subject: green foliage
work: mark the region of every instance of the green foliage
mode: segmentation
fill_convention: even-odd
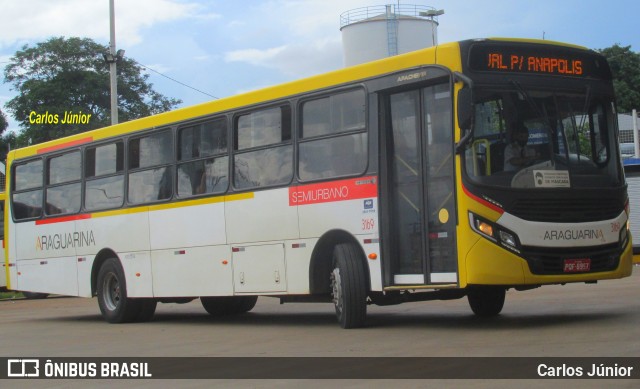
[[[11,299],[20,298],[24,296],[19,292],[12,291],[8,291],[4,292],[0,291],[0,300],[5,299]]]
[[[8,126],[8,123],[4,114],[0,109],[0,135],[3,133]]]
[[[17,146],[23,146],[30,143],[38,143],[110,125],[110,104],[109,67],[102,55],[108,52],[108,48],[87,38],[73,38],[55,37],[31,47],[26,45],[12,57],[4,72],[5,83],[11,83],[18,94],[5,105],[23,130],[16,138]],[[132,59],[125,58],[117,64],[119,123],[170,110],[182,101],[165,97],[152,89],[152,84],[147,82],[149,75],[142,73],[142,68]],[[77,114],[91,115],[87,123],[69,124],[61,124],[66,112]],[[35,115],[47,115],[49,119],[58,118],[58,123],[34,123]]]
[[[591,136],[588,122],[582,125],[582,127],[577,128],[579,145],[580,149],[579,154],[589,156],[592,154],[591,141]]]
[[[14,138],[13,134],[4,134],[4,131],[8,128],[8,123],[5,115],[0,109],[0,161],[4,161],[6,159],[6,155],[8,151],[8,142],[10,138]]]
[[[634,109],[640,109],[640,54],[632,51],[630,46],[623,47],[617,44],[610,47],[598,51],[607,58],[612,71],[614,87],[616,95],[618,110],[621,112],[630,112]]]

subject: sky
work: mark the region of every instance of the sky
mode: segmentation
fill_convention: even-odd
[[[124,50],[126,56],[151,69],[149,79],[158,93],[183,100],[182,106],[192,105],[337,69],[343,67],[340,14],[356,8],[399,3],[391,0],[115,0],[116,47]],[[627,0],[596,1],[592,0],[542,0],[534,1],[512,0],[406,0],[400,4],[428,6],[446,11],[439,19],[438,39],[440,43],[473,38],[492,37],[542,38],[572,43],[600,50],[618,43],[640,52],[640,34],[639,30],[640,2]],[[109,45],[109,0],[0,0],[0,67],[4,69],[11,57],[25,45],[33,46],[52,37],[88,37],[104,45]],[[9,130],[18,130],[18,124],[3,105],[16,94],[3,79],[0,85],[0,107],[9,121]]]

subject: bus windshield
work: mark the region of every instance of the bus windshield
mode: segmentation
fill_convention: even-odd
[[[616,145],[614,113],[612,98],[594,94],[588,87],[581,93],[543,89],[525,88],[513,81],[507,88],[474,89],[475,115],[472,141],[468,143],[465,155],[465,169],[468,176],[477,184],[512,188],[569,188],[612,187],[619,186],[621,179],[618,153]]]

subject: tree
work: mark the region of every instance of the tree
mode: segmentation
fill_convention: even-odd
[[[8,126],[8,123],[4,114],[1,109],[0,111],[0,136],[1,136]]]
[[[8,150],[8,144],[9,140],[7,136],[4,135],[4,132],[8,126],[8,123],[5,114],[0,109],[0,161],[4,161]]]
[[[613,82],[617,100],[617,104],[619,112],[629,112],[633,109],[640,109],[640,54],[632,51],[630,46],[623,47],[617,44],[610,47],[598,51],[607,58],[610,65],[613,77]]]
[[[87,38],[73,38],[55,37],[31,47],[26,45],[13,56],[4,71],[5,83],[13,83],[13,90],[18,91],[17,96],[7,102],[6,106],[22,129],[17,138],[17,147],[32,143],[38,143],[110,125],[110,105],[109,68],[103,57],[108,48]],[[117,63],[119,122],[127,121],[170,110],[182,102],[178,99],[168,98],[153,90],[151,84],[147,82],[149,75],[142,73],[142,68],[132,59],[124,58]],[[81,122],[70,124],[65,118],[65,114],[76,114]]]

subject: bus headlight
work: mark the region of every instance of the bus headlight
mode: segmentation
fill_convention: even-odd
[[[469,214],[470,222],[472,229],[488,239],[508,249],[517,253],[520,253],[518,239],[516,234],[503,228],[497,224],[489,221],[470,212]]]
[[[512,234],[505,231],[500,230],[499,233],[500,240],[502,244],[510,246],[515,250],[517,245],[515,237]]]
[[[494,235],[495,228],[493,223],[470,212],[469,213],[469,219],[472,229],[481,235],[495,242],[498,241]]]
[[[476,220],[476,225],[477,229],[485,235],[489,237],[494,238],[493,230],[493,226],[490,224],[481,220]]]

